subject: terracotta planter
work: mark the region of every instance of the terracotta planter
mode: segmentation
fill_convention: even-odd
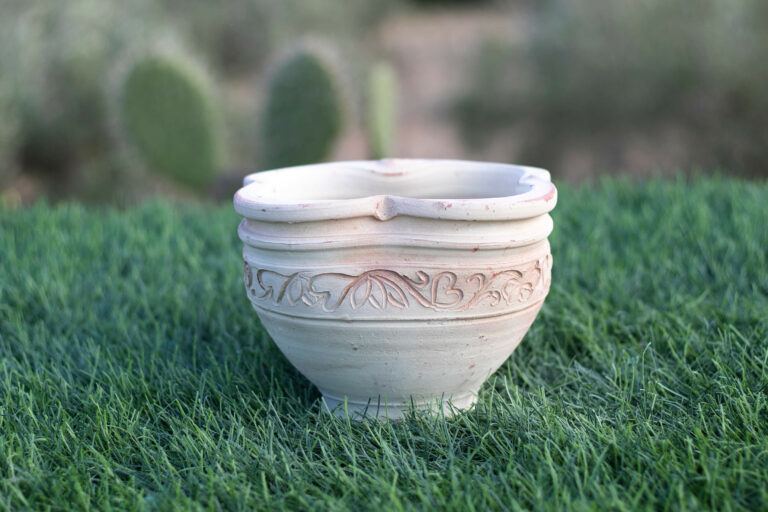
[[[290,362],[321,390],[326,406],[340,414],[398,417],[412,405],[418,408],[442,407],[447,413],[472,406],[484,381],[510,356],[534,320],[549,290],[552,261],[547,237],[553,228],[549,213],[556,204],[556,191],[546,170],[502,164],[444,160],[385,160],[332,163],[283,169],[250,175],[234,198],[235,210],[244,217],[238,233],[244,243],[246,293],[266,329]]]

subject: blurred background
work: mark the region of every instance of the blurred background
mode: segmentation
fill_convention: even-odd
[[[607,173],[636,176],[719,172],[753,179],[768,176],[768,3],[764,0],[390,0],[230,0],[221,3],[202,0],[0,0],[0,201],[12,207],[43,199],[128,204],[154,194],[229,200],[246,173],[269,168],[327,160],[396,157],[455,158],[510,162],[547,167],[556,179],[577,182]]]

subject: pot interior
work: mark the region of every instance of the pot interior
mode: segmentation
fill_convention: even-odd
[[[531,168],[490,163],[443,160],[399,160],[345,162],[296,167],[253,174],[246,178],[246,184],[257,183],[263,194],[274,200],[296,201],[345,200],[384,195],[421,199],[476,199],[513,196],[531,191],[532,185],[520,180]]]

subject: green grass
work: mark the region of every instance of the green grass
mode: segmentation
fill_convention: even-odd
[[[552,238],[555,266],[551,293],[536,323],[514,355],[482,389],[479,407],[454,419],[416,417],[408,421],[351,423],[319,413],[318,392],[289,365],[262,330],[242,288],[237,219],[230,206],[149,204],[123,212],[66,205],[0,213],[0,509],[229,509],[274,508],[323,510],[368,507],[385,510],[652,509],[767,510],[768,501],[768,186],[715,178],[685,182],[607,180],[584,188],[562,188]]]

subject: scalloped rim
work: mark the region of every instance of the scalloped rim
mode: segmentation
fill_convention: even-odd
[[[249,175],[244,180],[244,186],[234,196],[234,209],[245,218],[274,222],[299,222],[368,217],[373,217],[383,221],[402,215],[422,218],[473,221],[490,221],[523,219],[545,214],[553,209],[557,200],[557,190],[550,180],[550,173],[543,169],[509,164],[452,160],[401,159],[387,159],[375,161],[354,161],[317,164],[266,171]],[[509,195],[471,198],[422,198],[388,194],[371,195],[346,199],[296,199],[283,191],[307,177],[326,176],[329,189],[334,187],[334,175],[343,174],[363,183],[388,186],[396,181],[414,177],[419,173],[433,174],[436,180],[441,179],[441,173],[450,170],[476,174],[478,179],[499,179],[499,175],[516,178],[512,184],[513,188],[528,188],[524,191],[512,190]],[[500,183],[496,190],[510,187],[510,183]]]

